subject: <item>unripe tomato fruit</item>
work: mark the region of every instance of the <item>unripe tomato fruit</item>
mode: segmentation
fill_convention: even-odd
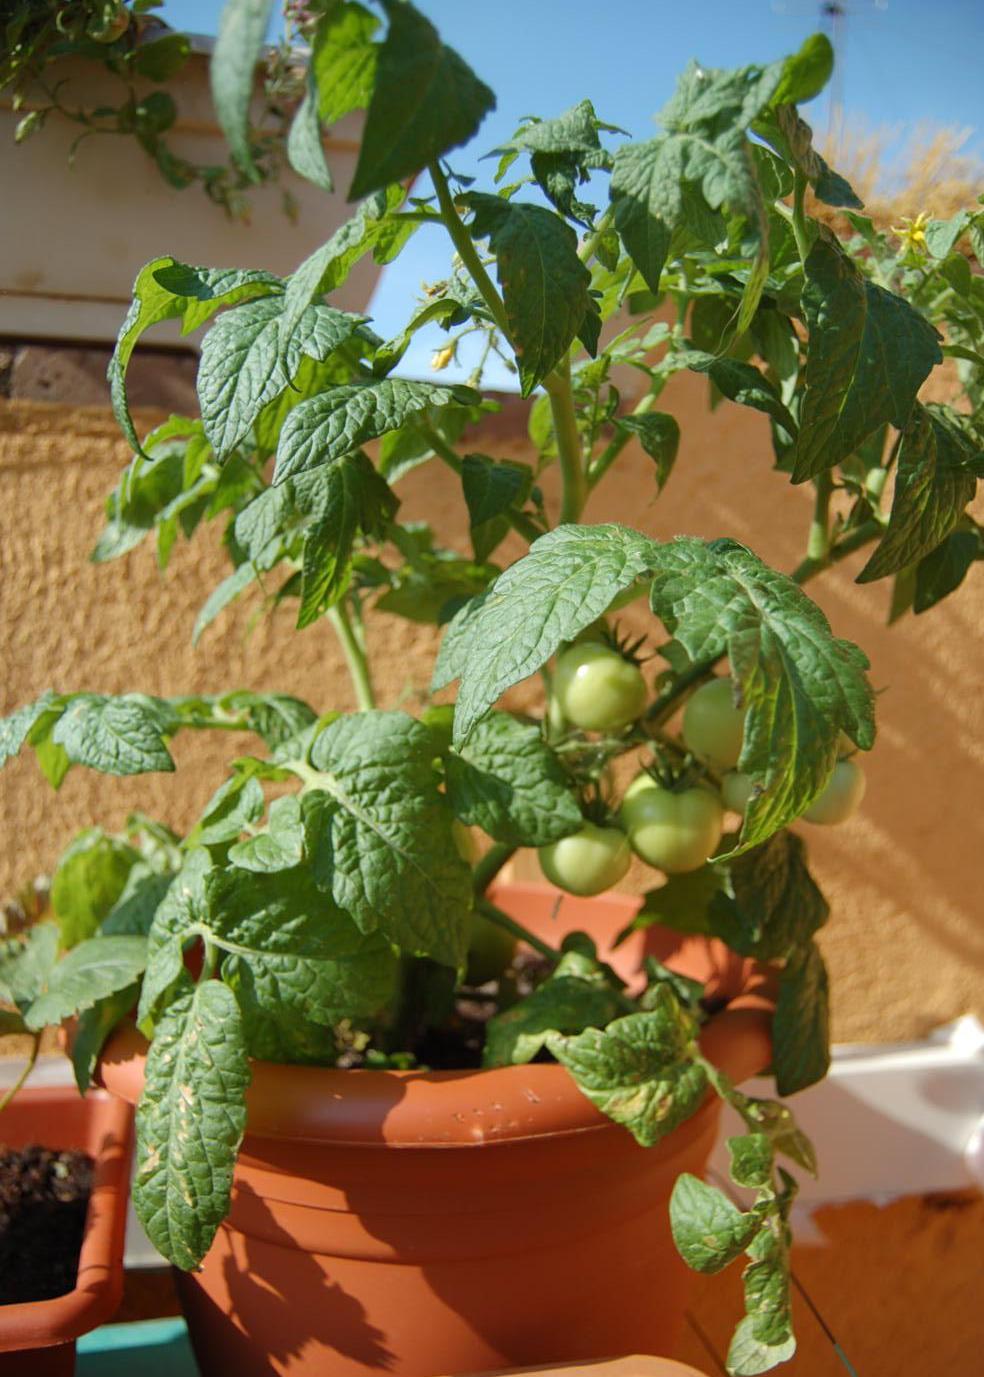
[[[748,805],[753,785],[751,777],[743,772],[733,770],[727,772],[723,777],[721,783],[721,794],[723,802],[726,808],[736,813],[744,815]]]
[[[685,744],[692,753],[718,770],[730,770],[736,765],[741,753],[744,731],[745,711],[734,706],[732,682],[730,678],[717,678],[700,686],[688,700],[683,714],[682,733]]]
[[[852,759],[838,761],[829,780],[823,791],[803,814],[804,820],[823,825],[834,825],[845,821],[857,811],[864,797],[866,786],[866,778],[860,765]]]
[[[467,958],[466,979],[470,985],[480,985],[499,978],[511,965],[518,941],[506,931],[477,911],[470,915],[470,931]]]
[[[631,852],[628,840],[619,827],[604,827],[588,822],[577,832],[556,842],[540,848],[538,854],[541,870],[548,881],[572,894],[588,897],[602,893],[623,878],[631,863]]]
[[[565,719],[582,730],[601,731],[618,729],[632,723],[642,714],[647,702],[646,684],[638,667],[609,646],[596,641],[586,641],[569,646],[558,658],[553,683],[553,694]]]
[[[702,866],[718,846],[723,830],[723,809],[717,794],[699,785],[678,791],[666,789],[645,772],[636,777],[625,794],[619,817],[627,831],[632,849],[649,864],[669,874],[687,873]]]

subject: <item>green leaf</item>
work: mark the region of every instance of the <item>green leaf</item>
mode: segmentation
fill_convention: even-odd
[[[218,34],[210,63],[210,77],[212,98],[217,118],[229,144],[234,159],[254,183],[262,179],[254,161],[251,143],[249,114],[254,88],[254,76],[268,28],[273,5],[271,0],[227,0],[219,21]]]
[[[805,374],[806,390],[801,410],[800,431],[794,453],[793,482],[801,482],[829,469],[852,453],[870,433],[888,420],[900,431],[907,424],[918,390],[942,356],[935,328],[903,299],[868,281],[835,244],[820,236],[807,258],[802,303],[809,330],[809,347]]]
[[[334,4],[318,25],[312,44],[311,70],[316,83],[320,118],[331,125],[356,109],[365,108],[369,103],[374,85],[378,47],[372,40],[378,26],[378,19],[360,4],[345,1]]]
[[[289,131],[286,148],[288,160],[295,172],[326,192],[331,192],[334,188],[332,176],[325,157],[318,108],[318,95],[313,69],[310,69],[303,100],[296,112]]]
[[[831,168],[813,146],[813,132],[792,104],[780,104],[754,123],[755,132],[772,146],[786,162],[801,172],[812,187],[817,200],[848,211],[861,209],[863,203],[846,180]]]
[[[456,401],[469,402],[472,397],[469,389],[401,379],[383,379],[368,383],[349,384],[333,388],[300,404],[291,411],[281,431],[274,481],[277,485],[298,474],[327,463],[400,426],[412,416],[431,406]]]
[[[924,234],[927,249],[932,256],[938,259],[946,259],[962,236],[970,226],[973,218],[972,214],[966,210],[961,210],[947,220],[932,219],[925,226]]]
[[[800,815],[824,787],[836,763],[838,731],[843,730],[860,749],[870,749],[874,739],[873,695],[865,673],[869,661],[855,644],[834,637],[823,613],[789,577],[772,570],[736,541],[722,540],[706,543],[686,536],[660,548],[651,596],[652,607],[694,663],[727,653],[747,714],[739,768],[752,777],[757,788],[747,808],[738,851],[749,849]]]
[[[205,432],[218,458],[224,458],[245,437],[265,406],[291,383],[304,355],[321,363],[357,331],[364,318],[321,305],[306,307],[285,339],[283,327],[287,297],[274,297],[246,303],[224,314],[207,333],[202,347],[197,386]]]
[[[754,234],[766,223],[764,209],[747,138],[747,128],[771,98],[780,80],[781,64],[732,70],[708,69],[693,61],[679,79],[675,94],[659,116],[668,132],[644,143],[624,145],[616,152],[610,192],[616,227],[629,254],[651,292],[659,293],[661,274],[675,229],[694,226],[705,239],[708,214],[724,207],[747,217]]]
[[[237,839],[248,826],[259,821],[265,811],[265,795],[260,781],[254,776],[236,774],[222,784],[206,805],[200,821],[186,839],[189,846],[209,846]]]
[[[788,104],[802,104],[816,97],[826,85],[832,73],[834,64],[834,51],[829,38],[820,32],[808,37],[797,52],[784,59],[780,80],[771,98],[773,105]]]
[[[92,1082],[98,1060],[106,1040],[119,1023],[127,1016],[137,1003],[139,987],[136,982],[114,993],[104,997],[79,1015],[71,1042],[71,1057],[76,1084],[80,1094],[85,1094]]]
[[[776,1152],[781,1153],[815,1177],[817,1173],[817,1164],[815,1151],[811,1142],[797,1126],[794,1117],[787,1106],[776,1101],[744,1097],[741,1113],[753,1133],[766,1136]]]
[[[381,536],[387,523],[395,514],[398,502],[390,487],[363,453],[356,452],[309,473],[321,479],[317,500],[320,513],[316,524],[309,529],[304,541],[300,608],[297,623],[298,629],[307,626],[338,601],[348,584],[354,547],[359,536]]]
[[[717,866],[705,865],[695,871],[668,876],[662,886],[648,891],[644,897],[643,905],[633,923],[632,928],[644,928],[657,923],[681,932],[709,935],[713,932],[709,914],[712,899],[720,892],[724,877],[723,869]]]
[[[920,614],[928,610],[959,587],[974,562],[982,557],[981,537],[978,531],[957,530],[951,533],[938,548],[922,559],[916,568],[913,607],[915,613]]]
[[[714,385],[725,397],[739,404],[764,412],[779,424],[792,440],[797,436],[798,426],[770,380],[754,365],[727,357],[721,357],[689,349],[682,360],[688,368],[708,375]]]
[[[773,1179],[774,1149],[768,1134],[750,1133],[743,1136],[730,1137],[726,1140],[730,1158],[730,1174],[733,1181],[739,1186],[752,1189],[770,1187]]]
[[[654,1008],[648,1012],[631,1014],[609,1023],[603,1030],[589,1028],[574,1037],[551,1037],[547,1046],[571,1073],[580,1090],[606,1115],[627,1128],[642,1146],[652,1146],[700,1108],[708,1084],[702,1067],[689,1059],[689,1048],[697,1033],[697,1021],[682,1008],[668,986],[660,985],[654,992]]]
[[[211,872],[206,881],[209,930],[217,944],[230,952],[222,964],[223,979],[235,990],[246,1018],[253,1008],[263,1012],[265,1026],[259,1038],[284,1048],[290,1040],[288,1026],[300,1018],[308,1026],[300,1030],[307,1054],[325,1055],[325,1039],[314,1032],[314,1025],[329,1025],[342,1019],[374,1016],[393,997],[398,962],[389,942],[382,933],[363,934],[316,883],[308,866],[263,875],[231,867]]]
[[[578,333],[590,304],[590,273],[578,256],[576,233],[552,211],[538,205],[512,201],[483,193],[467,192],[456,199],[475,213],[469,227],[473,239],[487,238],[496,259],[498,281],[501,286],[510,335],[519,368],[522,395],[527,397],[564,355]]]
[[[433,739],[427,727],[402,713],[370,711],[334,721],[317,737],[310,751],[311,764],[321,774],[314,789],[304,797],[307,846],[318,882],[365,933],[379,930],[405,954],[426,956],[454,968],[462,963],[467,943],[467,916],[472,904],[470,871],[456,851],[451,830],[453,813],[438,787],[433,765]]]
[[[168,1261],[188,1271],[197,1266],[207,1252],[219,1225],[228,1213],[234,1163],[246,1126],[245,1097],[250,1075],[241,1016],[234,993],[219,981],[207,980],[185,993],[165,1012],[147,1055],[144,1090],[136,1113],[137,1165],[133,1186],[134,1207],[152,1242]]]
[[[692,1269],[706,1274],[720,1271],[742,1254],[762,1225],[759,1214],[739,1210],[720,1190],[705,1183],[689,1173],[682,1173],[675,1182],[670,1201],[670,1217],[673,1239],[679,1253]]]
[[[467,604],[453,619],[442,642],[432,685],[437,690],[458,677],[461,681],[455,713],[455,741],[459,746],[504,690],[537,671],[564,642],[572,639],[606,611],[616,596],[654,565],[661,548],[645,536],[613,524],[600,526],[561,526],[535,542],[529,554],[501,575],[489,592]]]
[[[121,327],[107,373],[114,415],[134,450],[145,457],[130,414],[126,394],[126,372],[133,350],[144,331],[153,325],[169,319],[181,318],[185,333],[198,327],[223,306],[280,289],[280,281],[268,273],[251,270],[190,268],[167,255],[150,261],[138,273],[133,286],[131,304]]]
[[[387,36],[378,54],[376,72],[360,152],[348,199],[354,200],[413,175],[454,148],[469,141],[488,112],[496,107],[494,94],[476,76],[456,52],[442,43],[436,29],[413,5],[395,0],[382,0],[390,22]]]
[[[16,756],[29,738],[33,728],[61,700],[58,695],[49,690],[34,701],[16,710],[13,714],[0,720],[0,766]]]
[[[727,1371],[734,1377],[752,1377],[790,1360],[796,1352],[796,1341],[792,1334],[775,1344],[766,1343],[756,1337],[754,1317],[746,1316],[739,1323],[733,1335],[727,1358]]]
[[[172,32],[142,44],[133,50],[132,59],[133,70],[140,75],[159,83],[169,82],[184,66],[191,54],[191,44],[187,34]]]
[[[78,835],[63,854],[52,879],[51,904],[59,925],[62,948],[71,948],[84,939],[92,937],[122,894],[131,870],[139,860],[139,853],[120,839],[109,836],[99,828],[89,828]]]
[[[287,283],[281,329],[285,339],[291,336],[304,311],[317,297],[331,292],[344,284],[354,264],[371,249],[377,262],[389,261],[386,249],[389,213],[402,203],[405,193],[401,187],[393,187],[375,194],[360,205],[354,216],[337,230],[296,269]]]
[[[545,743],[538,725],[526,725],[507,713],[494,713],[478,724],[458,752],[451,751],[446,758],[447,793],[455,816],[470,826],[478,826],[496,840],[514,846],[543,846],[582,828],[583,818],[569,779],[553,751]]]
[[[58,956],[58,929],[56,923],[44,921],[30,928],[25,937],[0,941],[0,1000],[14,1005],[23,1014],[43,992]]]
[[[659,412],[649,412],[636,416],[629,415],[617,418],[615,424],[617,432],[630,434],[637,437],[645,453],[655,461],[657,490],[662,490],[669,477],[678,452],[680,436],[679,425],[673,416]]]
[[[779,1095],[790,1095],[822,1079],[829,1069],[830,1051],[828,976],[819,948],[812,942],[788,961],[780,979],[777,1006],[773,1022],[773,1068]]]
[[[724,865],[715,865],[720,872],[721,886],[710,902],[711,930],[740,952],[764,960],[788,959],[808,942],[829,917],[829,906],[808,869],[805,843],[796,834],[783,830]]]
[[[198,612],[192,632],[192,645],[196,646],[204,632],[229,605],[257,579],[257,569],[250,563],[244,563],[236,568],[214,589]]]
[[[304,841],[300,801],[295,794],[277,799],[271,804],[267,828],[230,848],[228,858],[231,863],[247,871],[263,873],[287,870],[298,864],[303,857]]]
[[[165,744],[165,736],[174,730],[175,724],[167,706],[162,700],[134,693],[113,697],[98,694],[82,693],[73,695],[52,731],[52,741],[63,747],[70,761],[105,773],[123,776],[153,771],[172,772],[175,766]]]
[[[130,870],[126,883],[117,901],[107,914],[100,927],[101,935],[137,935],[144,936],[148,934],[158,907],[163,901],[174,878],[172,872],[159,873],[141,861]]]
[[[529,1063],[554,1035],[577,1034],[589,1027],[602,1028],[626,1009],[627,1003],[620,990],[613,986],[609,975],[596,959],[576,949],[563,954],[549,978],[528,996],[491,1019],[487,1025],[483,1062],[486,1067]]]
[[[897,475],[889,524],[878,547],[857,578],[857,583],[869,582],[897,572],[937,548],[957,524],[976,490],[975,464],[981,453],[958,428],[950,424],[943,408],[929,408],[916,404],[902,435],[897,464]]]
[[[467,454],[463,457],[461,474],[463,493],[469,514],[472,543],[476,559],[480,562],[487,558],[509,528],[506,512],[522,507],[532,487],[533,473],[528,465],[510,461],[495,461],[482,454]]]
[[[95,937],[84,941],[67,953],[51,970],[45,991],[34,1000],[26,1014],[25,1021],[30,1029],[38,1030],[46,1026],[59,1024],[62,1020],[91,1007],[100,999],[132,985],[144,970],[147,950],[147,939],[137,936]]]

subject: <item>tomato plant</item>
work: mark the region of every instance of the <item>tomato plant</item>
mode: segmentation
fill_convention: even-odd
[[[497,984],[486,1065],[552,1055],[602,1109],[648,1146],[700,1107],[709,1086],[739,1111],[748,1132],[732,1140],[734,1181],[756,1192],[749,1210],[684,1177],[670,1207],[674,1236],[687,1262],[710,1271],[750,1253],[749,1305],[728,1357],[732,1373],[762,1372],[792,1356],[788,1261],[792,1178],[778,1158],[811,1171],[812,1151],[783,1105],[745,1096],[700,1055],[701,1004],[657,972],[632,1000],[582,943],[562,952],[496,908],[489,885],[520,848],[538,851],[546,875],[574,894],[593,895],[623,878],[631,846],[656,872],[636,925],[661,920],[714,936],[773,967],[779,991],[772,1060],[778,1093],[792,1093],[824,1076],[829,1060],[826,974],[816,936],[828,908],[810,873],[799,821],[839,822],[859,804],[865,776],[854,754],[875,744],[874,701],[863,650],[838,636],[804,587],[855,552],[868,551],[859,582],[892,579],[892,617],[922,613],[955,591],[984,549],[970,503],[984,465],[984,280],[968,263],[984,251],[984,211],[976,206],[900,245],[870,223],[851,187],[821,157],[797,108],[826,83],[833,55],[820,35],[785,60],[728,71],[688,66],[654,133],[637,142],[599,117],[590,102],[522,121],[481,186],[460,165],[494,94],[406,0],[348,1],[306,14],[311,59],[286,146],[296,171],[327,188],[322,124],[365,111],[349,220],[289,276],[153,257],[139,273],[108,373],[114,410],[132,450],[92,556],[102,564],[152,540],[162,570],[177,542],[218,526],[230,571],[200,608],[197,640],[236,598],[295,610],[301,654],[315,625],[332,631],[351,674],[354,714],[248,688],[177,698],[48,689],[0,723],[0,762],[27,747],[54,788],[77,766],[122,776],[175,769],[170,742],[184,730],[253,733],[187,834],[138,814],[121,836],[90,829],[61,863],[57,914],[0,949],[3,1026],[30,1031],[77,1016],[76,1075],[87,1086],[105,1038],[133,1009],[149,1044],[134,1203],[154,1242],[179,1267],[197,1266],[227,1211],[251,1059],[333,1064],[357,1035],[373,1065],[404,1065],[420,1051],[407,1029],[447,1028],[461,978]],[[767,417],[777,476],[813,494],[802,562],[786,574],[732,539],[675,538],[581,520],[592,490],[617,474],[630,444],[648,456],[654,498],[674,476],[681,422],[659,406],[668,379],[686,370],[706,378],[716,397]],[[467,385],[404,377],[398,366],[413,335],[426,329],[442,369],[466,336],[508,361],[530,406],[531,462],[476,452],[472,432],[490,407],[481,361]],[[392,261],[421,226],[446,234],[450,265],[390,340],[332,298],[362,256]],[[198,374],[199,411],[140,434],[127,400],[127,364],[143,332],[164,319],[205,331]],[[269,4],[230,0],[212,63],[217,110],[242,179],[261,175],[249,101]],[[398,616],[435,628],[436,670],[417,717],[381,697],[367,650],[366,621]],[[430,463],[459,496],[468,544],[400,514],[400,481]],[[600,639],[605,617],[646,597],[652,676]],[[919,400],[946,347],[962,391],[955,405]],[[525,942],[539,953],[538,985],[521,999],[502,971]],[[552,665],[552,696],[512,711],[501,696]],[[220,1104],[231,1130],[206,1152],[200,1106]],[[611,827],[618,773],[649,760]],[[721,788],[742,829],[723,843]],[[602,209],[580,199],[588,178],[605,193]],[[549,501],[538,480],[553,465],[560,495]],[[506,537],[529,548],[505,568]]]

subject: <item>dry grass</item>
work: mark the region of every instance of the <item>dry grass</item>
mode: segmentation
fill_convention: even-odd
[[[906,137],[888,127],[869,128],[854,117],[842,116],[822,145],[823,154],[831,166],[847,178],[865,203],[865,210],[879,227],[887,227],[922,212],[933,218],[948,218],[959,210],[975,206],[984,189],[984,161],[965,150],[972,131],[951,126],[919,125]],[[838,213],[814,203],[810,210],[820,218],[834,220]]]

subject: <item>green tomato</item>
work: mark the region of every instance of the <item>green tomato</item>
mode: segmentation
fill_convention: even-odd
[[[732,682],[730,678],[717,678],[700,686],[688,700],[683,716],[682,733],[684,741],[691,752],[718,770],[730,770],[736,765],[741,753],[744,731],[745,711],[734,706]]]
[[[587,897],[599,894],[617,883],[627,873],[631,860],[631,850],[625,834],[617,827],[602,827],[588,822],[577,832],[556,842],[540,848],[538,854],[541,870],[548,881],[572,894]]]
[[[481,985],[501,977],[511,964],[515,953],[517,942],[513,936],[478,912],[470,914],[470,933],[467,957],[466,979],[470,985]]]
[[[554,697],[565,719],[573,725],[584,730],[602,731],[619,729],[633,722],[642,714],[647,702],[647,688],[640,670],[608,645],[592,640],[570,646],[558,658],[553,684]]]
[[[829,781],[821,793],[803,814],[804,820],[823,825],[834,825],[845,821],[857,811],[863,799],[866,788],[866,778],[860,765],[853,759],[839,761],[835,766]]]
[[[624,797],[620,818],[627,831],[632,849],[649,864],[669,874],[687,873],[702,866],[718,846],[723,830],[723,808],[717,795],[706,787],[698,786],[678,791],[665,789],[647,774],[643,773],[635,779]]]
[[[743,816],[747,808],[753,786],[753,782],[750,776],[742,772],[732,770],[726,773],[723,777],[721,783],[721,795],[726,808]]]

